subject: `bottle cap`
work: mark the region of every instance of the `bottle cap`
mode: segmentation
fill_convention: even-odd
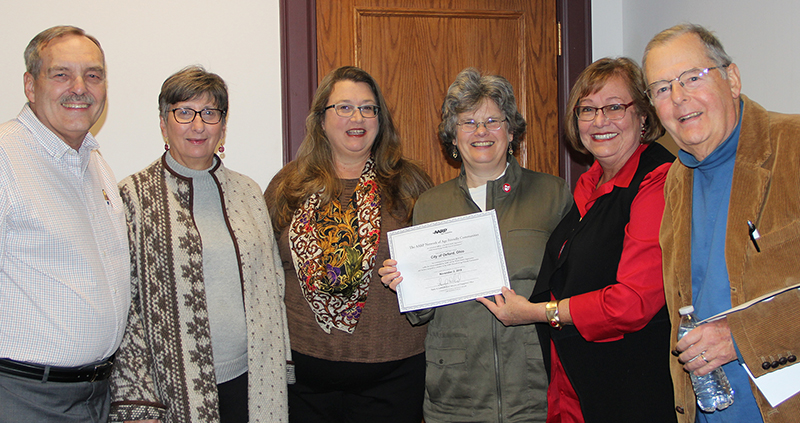
[[[679,314],[682,316],[690,314],[694,312],[694,308],[693,305],[689,305],[687,306],[681,307],[679,310]]]

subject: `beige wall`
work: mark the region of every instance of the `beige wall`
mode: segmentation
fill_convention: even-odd
[[[25,2],[5,2],[0,19],[0,123],[16,116],[26,100],[23,91],[23,51],[30,39],[43,29],[60,24],[77,25],[99,39],[106,53],[109,79],[109,98],[105,119],[93,129],[102,146],[101,150],[119,179],[139,170],[157,158],[164,150],[158,123],[157,98],[162,82],[171,74],[187,65],[200,64],[223,77],[229,85],[230,107],[225,163],[229,167],[252,177],[264,188],[281,166],[281,92],[278,0],[198,0],[183,2],[150,0],[130,1],[86,0],[33,0]],[[175,37],[188,37],[192,40],[187,47],[179,47]]]

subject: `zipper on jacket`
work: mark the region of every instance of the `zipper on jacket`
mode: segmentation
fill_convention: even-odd
[[[503,421],[502,393],[500,373],[500,360],[497,342],[497,326],[498,322],[494,318],[492,322],[493,354],[495,371],[495,377],[497,397],[497,419],[498,423],[502,423]]]

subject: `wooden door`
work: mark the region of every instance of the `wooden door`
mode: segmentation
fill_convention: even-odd
[[[342,65],[353,65],[363,68],[377,80],[391,109],[404,144],[404,154],[421,162],[437,184],[457,176],[459,164],[445,155],[437,137],[441,105],[448,87],[463,68],[473,66],[486,73],[503,75],[513,84],[518,107],[528,123],[527,136],[516,155],[523,167],[558,175],[559,165],[557,74],[557,44],[556,3],[552,0],[322,0],[316,0],[317,55],[318,79]]]

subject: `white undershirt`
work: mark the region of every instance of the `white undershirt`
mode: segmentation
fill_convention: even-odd
[[[482,211],[486,211],[487,184],[485,183],[474,188],[469,188],[469,193],[473,200],[480,209]],[[502,178],[505,174],[508,167],[508,163],[506,163],[506,168],[501,175],[498,176],[495,180]]]

